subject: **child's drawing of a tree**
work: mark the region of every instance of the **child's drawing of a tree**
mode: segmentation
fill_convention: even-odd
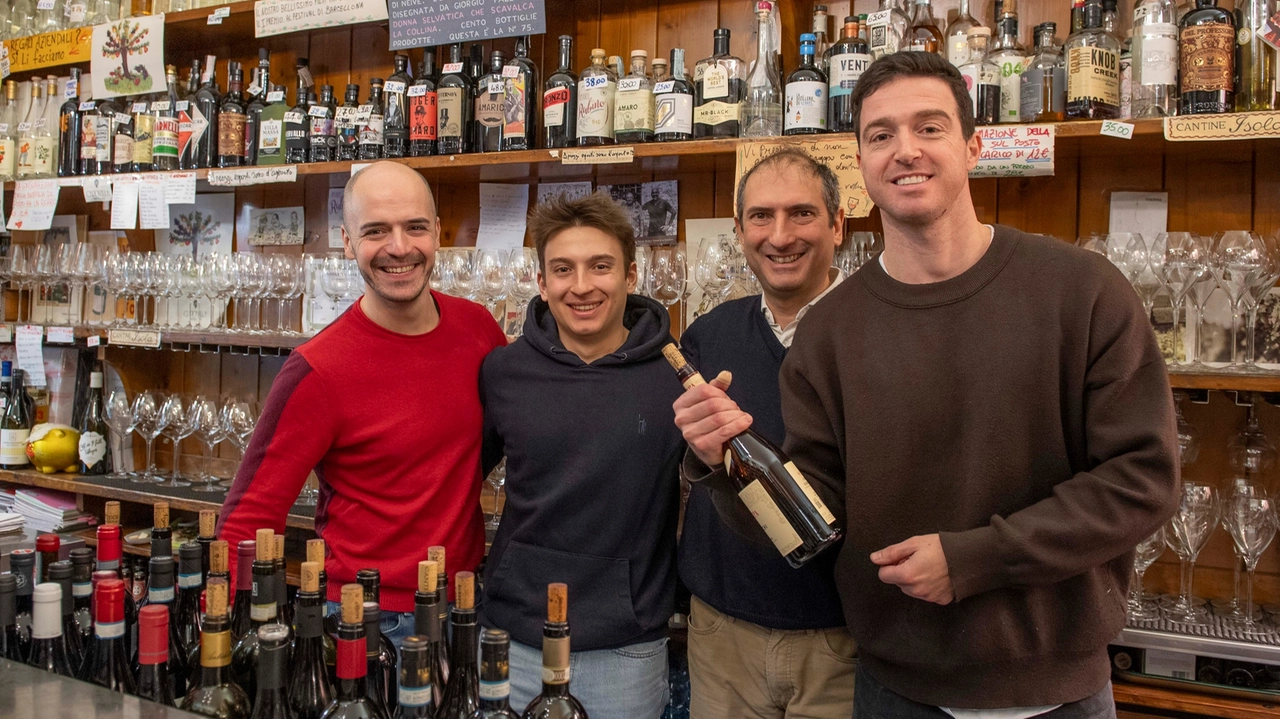
[[[124,20],[108,28],[106,40],[102,48],[103,58],[119,58],[120,66],[113,69],[104,83],[111,91],[126,94],[134,94],[147,91],[152,88],[153,80],[143,62],[130,68],[130,56],[141,56],[149,53],[150,41],[146,39],[150,31],[141,27],[140,23]]]
[[[176,245],[190,246],[194,257],[198,259],[200,245],[210,246],[215,245],[220,241],[220,234],[221,222],[217,221],[213,214],[205,214],[197,209],[191,212],[177,216],[169,234],[170,242]]]

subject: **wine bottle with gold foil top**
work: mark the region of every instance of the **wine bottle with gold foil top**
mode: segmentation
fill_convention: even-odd
[[[443,664],[448,660],[444,658],[445,649],[441,636],[441,629],[438,619],[438,563],[431,560],[423,560],[418,563],[418,586],[415,594],[414,635],[426,639],[427,663],[427,673],[431,677],[432,707],[439,706],[443,697],[444,683],[440,678]],[[402,655],[402,683],[403,681],[403,666],[406,660]],[[403,706],[403,689],[399,700]]]
[[[181,708],[194,713],[224,719],[247,719],[250,715],[250,702],[243,689],[230,679],[231,647],[230,623],[227,614],[228,584],[222,579],[211,579],[206,588],[206,608],[201,636],[201,665],[199,679],[181,703]]]
[[[749,428],[727,442],[724,455],[726,472],[738,491],[739,496],[778,550],[794,568],[800,567],[837,542],[842,534],[834,516],[795,465],[782,450]],[[687,361],[674,344],[669,344],[662,350],[686,389],[705,383],[704,379]]]
[[[324,633],[322,619],[326,602],[320,592],[320,565],[312,560],[301,564],[301,586],[297,596],[295,636],[291,664],[291,671],[287,685],[289,705],[297,719],[317,719],[333,701],[334,691],[325,661],[327,637]]]
[[[366,639],[364,627],[363,603],[364,589],[358,584],[346,584],[341,589],[341,620],[339,625],[337,677],[337,696],[322,715],[322,719],[390,719],[381,706],[369,699],[367,689]]]
[[[451,676],[435,719],[469,719],[479,707],[479,682],[477,661],[478,631],[474,601],[474,574],[470,572],[459,572],[455,577],[455,604],[451,613],[451,654],[450,658]]]
[[[543,650],[543,688],[541,694],[532,701],[523,713],[523,717],[554,717],[558,719],[587,719],[587,713],[579,701],[570,692],[570,637],[567,616],[567,584],[553,583],[548,585],[547,619],[544,625]]]

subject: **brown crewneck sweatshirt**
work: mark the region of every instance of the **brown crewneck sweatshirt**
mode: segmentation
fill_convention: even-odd
[[[786,451],[843,521],[847,535],[835,569],[845,615],[859,646],[861,666],[894,691],[918,702],[955,708],[996,708],[1060,704],[1079,700],[1100,691],[1110,677],[1106,647],[1123,626],[1133,547],[1173,515],[1178,474],[1174,412],[1166,369],[1140,301],[1122,275],[1102,257],[1055,240],[997,225],[991,247],[974,266],[951,280],[918,286],[896,282],[873,260],[809,312],[781,369],[782,405],[787,432]],[[898,587],[880,582],[870,553],[911,537],[939,532],[957,600],[944,607],[908,597]]]

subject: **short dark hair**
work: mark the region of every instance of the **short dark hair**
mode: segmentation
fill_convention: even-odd
[[[858,79],[851,96],[853,108],[853,124],[855,136],[860,140],[861,107],[866,98],[879,89],[897,79],[907,77],[936,78],[945,83],[951,91],[956,102],[964,138],[968,140],[976,130],[973,103],[963,76],[948,60],[934,53],[915,51],[900,51],[882,57],[874,61]]]
[[[828,213],[829,221],[834,224],[837,213],[841,205],[841,189],[839,179],[829,167],[819,162],[798,147],[788,146],[762,159],[745,173],[740,180],[737,188],[736,215],[738,221],[742,223],[745,206],[745,190],[748,180],[761,168],[784,165],[796,168],[819,180],[822,186],[823,203]]]
[[[563,195],[557,196],[536,205],[529,218],[530,233],[533,237],[540,267],[545,267],[545,249],[548,242],[560,232],[575,227],[587,227],[596,229],[615,238],[621,243],[624,260],[628,266],[635,261],[636,246],[633,227],[625,210],[607,194],[598,192],[571,199]]]

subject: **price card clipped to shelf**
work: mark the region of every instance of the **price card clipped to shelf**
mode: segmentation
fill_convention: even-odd
[[[1122,139],[1132,139],[1134,130],[1134,124],[1111,120],[1104,120],[1100,129],[1100,135],[1114,137]]]
[[[284,166],[260,166],[223,170],[210,170],[206,179],[211,186],[233,187],[260,184],[283,183],[295,182],[297,178],[297,165],[286,165]]]
[[[979,127],[975,130],[982,140],[982,149],[977,167],[969,173],[970,178],[1052,176],[1054,172],[1054,157],[1055,129],[1052,124],[1037,125],[1000,125]]]
[[[624,146],[610,146],[591,148],[578,148],[564,149],[559,152],[562,165],[612,164],[619,163],[631,163],[634,159],[634,147],[630,145]]]
[[[217,25],[222,24],[223,19],[230,16],[230,8],[226,6],[223,6],[218,8],[207,17],[207,25]]]
[[[1164,118],[1164,136],[1167,141],[1211,141],[1280,138],[1280,111],[1266,111],[1213,115],[1193,115]]]
[[[134,347],[159,348],[161,341],[161,332],[157,329],[129,328],[113,328],[108,330],[107,340],[109,345],[130,346]]]
[[[75,340],[73,327],[60,327],[51,326],[46,328],[46,338],[49,343],[72,344]]]

